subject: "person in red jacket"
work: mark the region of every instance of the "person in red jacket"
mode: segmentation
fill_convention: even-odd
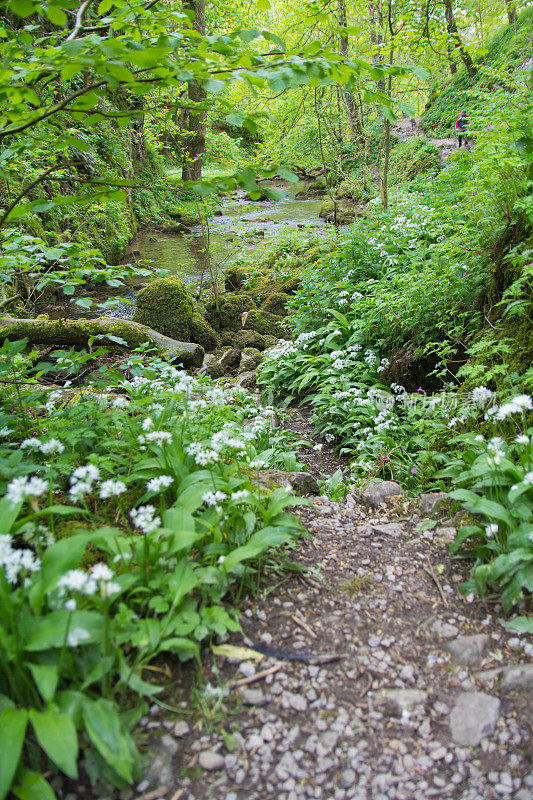
[[[458,133],[458,147],[460,148],[463,142],[465,147],[468,147],[468,138],[467,133],[469,121],[467,115],[467,113],[464,109],[459,115],[456,122],[456,129]]]

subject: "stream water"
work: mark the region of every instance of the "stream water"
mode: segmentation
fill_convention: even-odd
[[[126,253],[125,262],[135,256],[136,261],[155,270],[163,268],[174,274],[180,275],[187,284],[195,283],[208,266],[208,258],[212,266],[222,270],[239,253],[257,250],[258,254],[286,228],[309,230],[323,226],[324,222],[318,216],[322,200],[296,200],[294,196],[307,185],[276,182],[273,186],[284,195],[281,199],[270,201],[253,201],[245,199],[243,192],[225,199],[220,213],[209,220],[209,235],[200,225],[194,226],[189,234],[176,234],[147,229],[140,232],[131,242]],[[124,318],[132,318],[135,308],[135,298],[142,285],[151,279],[146,278],[123,288],[119,294],[126,302],[119,301],[115,307],[103,311],[86,311],[72,303],[60,304],[50,312],[50,317],[95,317],[103,314]],[[105,299],[104,295],[93,295],[93,299]],[[208,239],[210,252],[206,256]]]

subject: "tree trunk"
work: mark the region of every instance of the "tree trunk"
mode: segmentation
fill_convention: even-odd
[[[383,61],[383,55],[381,46],[384,42],[383,31],[383,13],[382,0],[369,0],[370,40],[372,46],[372,62],[374,66],[379,66]],[[385,92],[385,79],[383,78],[376,82],[376,90],[380,92]]]
[[[203,159],[205,148],[207,112],[203,106],[207,95],[200,83],[196,81],[188,81],[188,100],[191,105],[186,111],[182,136],[184,144],[182,175],[182,180],[199,180],[201,176]],[[191,26],[201,34],[205,36],[205,0],[188,0],[184,5],[185,10],[194,11],[194,18]]]
[[[509,24],[516,24],[517,20],[516,4],[514,0],[505,0],[507,14],[508,16]]]
[[[102,340],[101,345],[115,349],[119,347],[134,348],[142,344],[148,343],[156,347],[159,353],[187,366],[200,366],[203,360],[204,350],[199,344],[180,342],[157,332],[148,327],[132,321],[110,317],[103,317],[89,320],[83,319],[50,320],[42,319],[19,319],[4,315],[0,320],[0,341],[4,339],[19,340],[27,337],[31,343],[35,343],[68,347],[77,346],[86,347],[89,339],[96,335],[119,337],[125,341],[126,345],[120,345],[112,340]]]
[[[447,56],[450,73],[452,76],[457,73],[457,66],[452,56],[452,49],[449,38],[447,41]]]
[[[142,164],[146,161],[146,142],[144,136],[144,123],[145,119],[144,112],[144,97],[134,97],[131,104],[131,108],[142,111],[142,114],[132,120],[132,153],[137,161]]]
[[[476,69],[474,66],[470,55],[464,46],[459,33],[453,10],[452,0],[443,0],[444,4],[447,29],[449,35],[452,42],[452,49],[457,49],[463,62],[469,76],[472,77],[476,74]]]
[[[350,137],[353,142],[361,144],[362,136],[362,131],[358,114],[357,104],[352,93],[345,87],[342,92],[343,98],[347,113],[350,129]],[[347,29],[347,17],[345,0],[338,0],[338,18],[339,26],[343,29]],[[349,38],[345,30],[340,33],[339,41],[341,54],[344,58],[348,59],[349,43]]]

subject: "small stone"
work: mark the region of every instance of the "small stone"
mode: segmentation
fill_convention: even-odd
[[[404,495],[401,488],[395,481],[377,481],[373,480],[360,495],[360,499],[364,505],[378,508],[382,502],[392,497]]]
[[[254,665],[250,662],[242,662],[239,666],[238,671],[245,676],[248,677],[255,675],[256,669]]]
[[[179,749],[177,744],[174,738],[167,733],[162,736],[160,742],[161,740],[161,746],[168,752],[172,755],[176,753]]]
[[[320,487],[315,477],[305,472],[297,472],[288,474],[288,479],[293,490],[297,493],[303,495],[320,495]]]
[[[250,706],[260,706],[266,704],[266,699],[264,693],[259,689],[246,689],[242,691],[242,699],[244,704]]]
[[[418,705],[425,703],[427,696],[427,692],[413,689],[386,689],[377,694],[376,700],[377,704],[388,706],[391,710],[391,714],[395,712],[401,715],[402,711],[407,711]]]
[[[461,636],[449,643],[447,648],[457,662],[465,665],[478,663],[481,659],[489,644],[489,637],[485,634],[478,634],[471,636]]]
[[[288,693],[288,702],[291,708],[296,711],[301,712],[306,710],[308,705],[307,700],[303,696],[296,694]]]
[[[445,758],[447,752],[446,748],[441,746],[434,750],[430,753],[430,756],[433,761],[438,761]]]
[[[483,738],[491,734],[494,729],[499,717],[500,703],[499,699],[480,692],[468,692],[460,695],[450,715],[450,723],[452,738],[458,744],[468,746],[477,746]]]
[[[225,764],[225,760],[221,754],[210,751],[202,751],[199,755],[199,763],[202,768],[208,771],[215,771],[223,768]]]
[[[457,627],[452,624],[436,618],[432,626],[432,630],[439,636],[447,639],[451,638],[456,637],[459,631]]]
[[[386,536],[399,537],[405,534],[406,529],[401,525],[397,523],[387,523],[389,524],[375,525],[375,524],[371,526],[373,532],[382,535]]]
[[[533,663],[528,664],[512,665],[504,668],[502,676],[501,685],[501,689],[513,689],[520,688],[529,689],[533,688]]]
[[[339,783],[345,789],[349,789],[353,787],[356,781],[356,773],[351,769],[346,769],[341,772]]]
[[[449,499],[449,495],[445,493],[424,493],[419,496],[419,507],[421,512],[425,514],[432,514],[438,506],[442,506]]]
[[[180,719],[175,725],[173,731],[173,735],[177,738],[181,738],[187,735],[190,729],[188,723]]]

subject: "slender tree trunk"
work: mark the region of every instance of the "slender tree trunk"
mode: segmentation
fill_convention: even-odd
[[[205,149],[206,129],[206,121],[207,113],[203,106],[207,95],[200,83],[196,81],[188,81],[188,100],[192,107],[187,109],[182,136],[184,144],[182,175],[183,180],[199,180],[201,176],[203,158]],[[194,11],[194,17],[192,25],[200,34],[205,35],[205,0],[189,0],[184,7],[188,10]]]
[[[516,5],[514,0],[505,0],[507,14],[508,16],[509,24],[516,24],[517,18]]]
[[[384,42],[383,31],[383,13],[382,0],[369,0],[370,40],[372,47],[372,62],[374,66],[379,66],[383,61],[383,55],[381,46]],[[377,92],[385,92],[385,78],[376,81]]]
[[[132,120],[132,153],[134,156],[140,163],[144,163],[146,159],[146,143],[144,135],[144,123],[145,119],[144,112],[144,97],[135,97],[130,106],[136,110],[141,110],[142,114]]]
[[[452,76],[457,73],[457,66],[452,56],[452,49],[449,38],[447,41],[447,56],[450,73]]]
[[[362,136],[362,131],[357,111],[357,104],[352,93],[347,88],[343,88],[343,98],[347,113],[350,129],[350,137],[353,142],[360,143]],[[347,17],[345,0],[337,0],[338,18],[339,25],[342,30],[339,38],[340,50],[341,54],[344,58],[348,58],[349,44],[349,37],[345,30],[347,27]]]
[[[391,125],[389,119],[385,118],[384,154],[383,169],[383,174],[379,176],[380,190],[383,208],[386,212],[388,208],[388,175],[391,145],[390,138],[390,133]],[[389,74],[387,82],[387,96],[390,98],[392,94],[392,76]],[[394,57],[394,40],[391,40],[389,59],[390,66],[392,66]]]
[[[443,0],[448,34],[449,34],[452,41],[452,49],[457,49],[469,76],[472,77],[476,74],[476,69],[474,66],[470,55],[464,46],[459,33],[453,10],[452,0]]]

